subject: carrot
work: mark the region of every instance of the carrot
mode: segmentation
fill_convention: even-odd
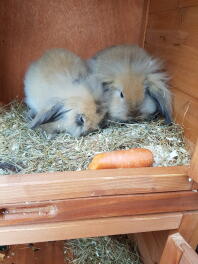
[[[151,151],[147,149],[141,148],[132,148],[134,149],[124,150],[119,150],[110,152],[106,152],[98,154],[94,157],[92,161],[89,165],[88,169],[103,169],[124,168],[130,168],[147,167],[152,165],[153,163],[153,155]]]

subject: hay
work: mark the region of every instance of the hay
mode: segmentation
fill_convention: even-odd
[[[68,256],[67,252],[71,250],[74,254],[75,258],[72,263],[72,257],[66,257],[66,263],[81,264],[137,264],[141,264],[140,258],[137,252],[137,248],[135,244],[125,236],[116,236],[114,237],[107,237],[91,239],[85,239],[71,240],[66,243],[65,250],[65,255]]]
[[[154,166],[169,166],[189,164],[190,157],[183,140],[183,132],[182,128],[175,124],[168,126],[164,125],[161,120],[154,122],[147,122],[132,124],[121,124],[110,122],[108,128],[77,139],[72,137],[67,134],[61,134],[53,139],[49,139],[42,131],[38,129],[34,131],[28,128],[26,114],[26,108],[22,103],[14,102],[7,107],[0,107],[0,166],[4,163],[4,169],[0,169],[0,174],[27,173],[52,171],[79,170],[86,169],[93,156],[97,153],[119,149],[126,149],[134,147],[144,147],[149,149],[153,152],[155,161]],[[75,257],[70,263],[77,264],[123,264],[139,264],[141,263],[135,243],[131,245],[129,241],[124,235],[120,237],[107,237],[88,239],[80,239],[68,241],[65,246],[65,252],[71,249]]]
[[[19,173],[27,173],[53,171],[76,170],[81,170],[86,169],[93,156],[97,153],[119,149],[126,149],[134,147],[144,147],[149,149],[153,152],[155,161],[154,166],[168,166],[188,164],[190,157],[183,141],[183,130],[176,124],[169,126],[163,125],[162,121],[137,123],[133,124],[120,124],[111,122],[106,129],[87,135],[86,137],[74,138],[67,134],[59,134],[56,138],[52,139],[48,138],[42,131],[38,129],[34,131],[28,128],[26,114],[26,108],[22,103],[14,102],[9,105],[10,109],[3,107],[0,108],[0,161],[9,165],[5,168],[0,170],[0,174],[11,174],[20,171]]]

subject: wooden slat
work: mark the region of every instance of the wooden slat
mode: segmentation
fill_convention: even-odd
[[[138,245],[138,249],[140,253],[144,264],[154,264],[159,263],[160,259],[166,243],[169,233],[169,231],[157,231],[153,232],[147,232],[134,234],[136,240]]]
[[[165,247],[160,261],[160,264],[180,264],[180,260],[182,256],[183,252],[182,248],[180,246],[182,242],[184,242],[183,238],[181,237],[179,233],[177,233],[169,236]]]
[[[9,245],[14,244],[29,243],[69,239],[100,236],[132,233],[153,231],[158,230],[175,229],[179,227],[182,216],[182,213],[171,213],[169,214],[161,214],[144,216],[126,217],[119,217],[100,219],[87,220],[71,221],[55,223],[37,224],[16,226],[0,227],[0,245]]]
[[[198,0],[179,0],[179,4],[178,2],[179,7],[183,7],[196,6],[198,5]]]
[[[175,234],[169,236],[160,261],[160,264],[197,264],[198,262],[198,256],[195,252],[187,243],[184,239],[179,233],[175,233]]]
[[[0,80],[0,85],[1,89],[0,100],[6,103],[12,100],[17,96],[23,97],[23,86],[22,81],[27,67],[31,62],[39,57],[46,49],[55,48],[67,48],[86,58],[93,55],[97,51],[108,46],[124,43],[139,43],[141,36],[141,28],[144,0],[125,0],[123,5],[123,0],[107,0],[109,1],[85,0],[81,1],[77,0],[60,0],[56,1],[52,0],[36,0],[32,1],[20,0],[2,0],[0,3],[0,44],[0,59],[1,63]]]
[[[8,255],[6,255],[3,261],[3,264],[55,264],[72,264],[70,263],[65,263],[64,260],[64,242],[62,241],[58,241],[54,242],[36,243],[35,244],[27,245],[29,244],[21,245],[15,245],[10,247],[9,250]]]
[[[179,167],[164,167],[148,168],[126,169],[91,171],[71,172],[62,172],[22,175],[7,175],[0,177],[0,204],[7,203],[27,202],[60,199],[87,197],[93,197],[103,195],[115,195],[141,193],[160,192],[187,190],[191,190],[191,183],[189,183],[187,175],[188,167],[183,166]]]
[[[198,256],[195,252],[190,246],[185,243],[181,245],[181,247],[184,252],[181,258],[180,263],[181,264],[197,264],[198,262]]]
[[[189,177],[191,177],[194,181],[198,183],[198,140],[197,140],[195,148],[192,159],[189,171]]]
[[[198,242],[198,212],[188,212],[190,213],[185,213],[182,219],[181,224],[178,230],[178,231],[184,238],[190,246],[194,249],[196,249]]]
[[[40,203],[20,204],[3,204],[0,210],[2,212],[0,218],[0,226],[1,226],[47,222],[68,221],[74,220],[89,219],[104,218],[118,216],[131,216],[158,213],[179,212],[195,210],[198,210],[198,193],[190,191],[191,192],[174,192],[151,194],[132,195],[110,196],[87,198],[83,198],[54,201],[48,201]]]

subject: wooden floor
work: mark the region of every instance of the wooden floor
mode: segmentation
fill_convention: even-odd
[[[32,244],[14,245],[9,247],[8,251],[1,251],[0,254],[1,258],[0,259],[0,263],[5,264],[64,264],[64,246],[64,242],[62,241],[55,241],[57,242],[52,242],[38,243]],[[65,262],[66,264],[70,264],[67,262]]]

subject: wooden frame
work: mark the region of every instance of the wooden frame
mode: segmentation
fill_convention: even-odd
[[[33,242],[68,239],[82,237],[99,236],[117,234],[143,232],[162,230],[178,229],[180,225],[185,212],[197,213],[198,207],[198,193],[193,190],[194,186],[194,182],[188,179],[189,167],[185,166],[178,166],[180,167],[127,169],[92,171],[39,174],[37,175],[12,175],[0,177],[0,245],[7,244]]]
[[[160,264],[168,264],[166,263],[173,264],[194,264],[198,263],[198,256],[195,252],[184,239],[179,233],[176,233],[169,236],[160,261]]]
[[[25,175],[13,175],[0,177],[0,245],[48,241],[85,237],[121,234],[135,233],[139,248],[146,264],[159,263],[161,255],[170,232],[179,232],[191,247],[195,248],[198,242],[198,143],[197,142],[192,160],[191,166],[109,170],[35,174]],[[59,45],[65,45],[86,58],[107,45],[134,42],[140,44],[157,56],[163,57],[168,63],[168,68],[173,75],[174,113],[176,122],[184,126],[186,138],[194,148],[197,137],[198,121],[197,73],[195,71],[197,67],[197,22],[198,0],[141,0],[127,1],[124,6],[122,1],[104,1],[108,6],[107,13],[97,11],[103,9],[99,2],[89,1],[82,1],[81,6],[77,11],[73,1],[62,1],[53,15],[54,0],[50,0],[46,6],[42,1],[38,3],[39,8],[34,6],[30,9],[28,1],[20,0],[24,3],[23,9],[27,17],[34,18],[34,14],[39,10],[40,14],[47,10],[49,16],[42,16],[43,22],[36,20],[34,24],[21,22],[21,18],[16,12],[21,8],[17,2],[9,1],[0,3],[0,21],[6,21],[7,28],[1,32],[1,45],[0,56],[4,64],[0,73],[0,84],[3,89],[0,101],[7,102],[15,96],[22,96],[22,78],[29,62],[39,56],[41,51]],[[85,16],[80,10],[84,8],[90,10],[97,22],[95,28],[97,39],[95,46],[82,37],[80,48],[78,43],[79,35],[78,28],[67,22],[73,19],[81,19],[84,29],[80,32],[92,32],[92,24],[89,16]],[[170,236],[166,245],[161,262],[170,246],[174,244],[177,252],[181,250],[174,236]],[[54,15],[58,22],[59,28],[73,34],[71,38],[59,33],[56,27],[51,27],[51,19]],[[33,36],[35,44],[32,48],[32,40],[22,32],[29,32],[30,27],[35,34],[28,34]],[[62,10],[74,10],[68,13],[67,20]],[[182,248],[184,257],[190,251],[186,248]],[[19,36],[19,45],[15,45],[15,35]],[[135,7],[136,12],[131,17],[131,12]],[[186,263],[183,256],[179,263]],[[122,28],[125,28],[124,34],[119,34]],[[188,70],[190,77],[185,77]],[[10,16],[9,11],[16,15]],[[41,24],[41,30],[36,30]],[[26,40],[25,49],[23,44]],[[143,16],[145,20],[141,22]],[[44,40],[49,39],[49,43]],[[133,31],[134,35],[129,33]]]

